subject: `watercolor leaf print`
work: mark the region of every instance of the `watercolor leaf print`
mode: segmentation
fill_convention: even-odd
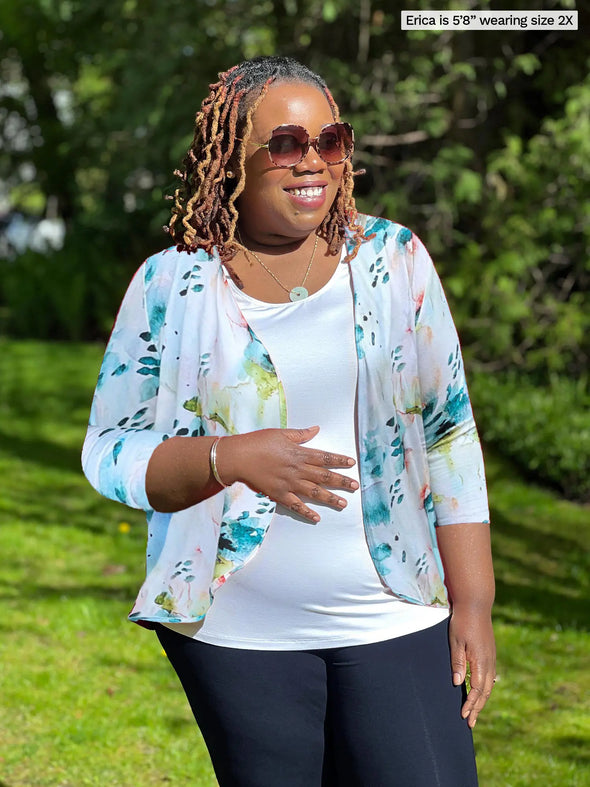
[[[116,466],[118,458],[123,446],[123,442],[121,440],[116,442],[113,448],[113,461]]]
[[[196,395],[190,399],[185,401],[182,406],[187,411],[195,413],[195,415],[202,415],[202,408],[200,399]],[[174,425],[176,428],[177,422],[176,420]]]
[[[372,558],[378,568],[380,574],[384,576],[391,572],[390,571],[385,562],[391,557],[393,551],[391,545],[387,541],[374,546],[371,550],[370,549]]]
[[[399,421],[396,415],[394,415],[386,422],[386,426],[391,427],[393,430],[392,438],[390,442],[391,449],[390,454],[394,459],[396,472],[400,473],[403,469],[405,461],[405,450],[402,438]]]
[[[462,361],[459,344],[457,344],[454,352],[450,354],[448,361],[448,365],[451,369],[453,373],[453,380],[455,380],[462,370]]]
[[[429,566],[427,562],[427,554],[425,551],[418,559],[415,564],[416,569],[416,577],[420,576],[421,572],[427,573],[429,569]]]
[[[201,354],[199,364],[199,373],[198,371],[199,376],[203,375],[204,376],[208,376],[210,369],[210,364],[211,352],[206,352]]]
[[[375,235],[372,239],[372,247],[374,252],[378,254],[382,251],[386,244],[388,237],[388,230],[392,225],[388,220],[380,218],[375,218],[371,221],[367,222],[367,226],[365,232],[366,236]]]
[[[176,603],[170,588],[169,591],[170,592],[164,591],[157,595],[155,599],[154,598],[154,603],[161,607],[164,610],[169,613],[174,613],[176,610]]]
[[[404,246],[412,240],[413,235],[412,231],[405,227],[402,227],[399,232],[397,236],[397,242],[400,246]]]
[[[390,498],[390,505],[392,508],[394,504],[401,504],[404,498],[404,494],[401,490],[401,479],[397,478],[393,485],[392,483],[389,488]],[[400,537],[396,537],[396,541],[397,539]]]
[[[186,282],[186,286],[178,292],[182,296],[186,296],[190,287],[192,292],[199,293],[204,289],[204,285],[200,282],[202,266],[197,263],[195,263],[192,268],[181,277]]]
[[[188,583],[194,581],[195,577],[191,572],[192,568],[193,562],[192,560],[178,561],[175,566],[175,570],[170,579],[175,579],[179,577],[183,577],[184,581]]]
[[[402,357],[403,345],[398,345],[395,349],[391,351],[392,367],[392,372],[399,373],[406,367],[406,363],[402,361]]]
[[[232,559],[232,555],[243,554],[247,554],[261,543],[265,532],[264,528],[258,527],[258,518],[250,515],[248,511],[243,511],[241,515],[234,519],[228,519],[223,522],[218,544],[218,555],[227,559]]]
[[[137,371],[138,374],[144,375],[148,375],[159,376],[160,372],[160,367],[159,360],[155,358],[148,356],[142,356],[138,362],[142,365]]]
[[[383,257],[378,257],[374,263],[372,263],[369,269],[371,274],[373,275],[371,286],[375,288],[381,277],[381,283],[384,284],[388,282],[390,277],[385,265]]]

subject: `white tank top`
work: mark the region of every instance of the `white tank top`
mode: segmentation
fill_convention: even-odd
[[[363,527],[360,491],[338,491],[348,501],[347,507],[339,512],[311,501],[310,506],[322,516],[319,524],[308,523],[279,505],[258,553],[219,588],[205,620],[197,624],[168,624],[170,628],[211,644],[238,648],[264,650],[291,650],[368,644],[403,635],[434,625],[447,617],[449,610],[405,603],[395,598],[382,584],[370,556]],[[286,393],[288,427],[321,426],[318,435],[305,445],[357,458],[355,431],[355,406],[357,371],[352,293],[348,265],[340,262],[330,280],[321,289],[303,301],[275,304],[262,302],[246,295],[231,282],[232,292],[244,316],[268,352]],[[357,466],[339,472],[359,480]]]

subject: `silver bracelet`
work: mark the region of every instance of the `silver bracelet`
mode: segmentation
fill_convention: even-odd
[[[218,436],[214,441],[212,445],[210,450],[209,461],[211,471],[216,481],[224,488],[228,486],[221,480],[216,463],[216,456],[217,448],[218,444],[222,438]]]

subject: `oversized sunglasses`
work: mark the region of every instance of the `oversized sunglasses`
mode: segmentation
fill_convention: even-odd
[[[304,127],[297,125],[281,125],[272,130],[270,138],[267,143],[257,145],[261,148],[267,148],[272,164],[280,168],[287,168],[299,164],[307,154],[311,145],[322,160],[328,164],[340,164],[346,160],[352,155],[354,147],[354,133],[351,125],[343,122],[336,122],[322,126],[318,136],[312,139]]]

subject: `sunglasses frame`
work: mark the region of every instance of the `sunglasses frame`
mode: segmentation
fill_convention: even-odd
[[[267,148],[270,161],[276,168],[290,168],[298,165],[307,155],[312,146],[320,158],[328,165],[335,165],[343,163],[351,157],[354,151],[354,131],[352,125],[348,123],[339,121],[326,124],[320,129],[320,133],[316,137],[312,138],[309,133],[304,127],[297,124],[283,124],[274,128],[267,143],[253,143],[259,148]],[[306,142],[299,143],[301,155],[297,161],[289,164],[279,164],[274,161],[270,149],[270,145],[275,133],[282,129],[301,129],[307,137]],[[331,162],[325,160],[319,148],[319,139],[324,131],[335,126],[338,127],[344,127],[350,131],[351,144],[350,151],[342,158],[337,161]]]

